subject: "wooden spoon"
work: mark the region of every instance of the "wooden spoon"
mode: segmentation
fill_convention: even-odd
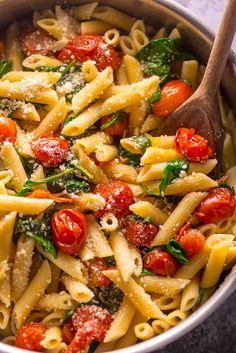
[[[231,46],[234,36],[236,28],[236,0],[228,0],[218,32],[215,38],[204,76],[202,81],[199,87],[191,97],[182,105],[163,121],[158,130],[158,134],[174,135],[179,127],[195,128],[196,132],[204,136],[209,142],[209,144],[213,150],[218,161],[218,166],[215,171],[215,175],[219,174],[221,166],[223,147],[223,133],[222,122],[217,93]]]

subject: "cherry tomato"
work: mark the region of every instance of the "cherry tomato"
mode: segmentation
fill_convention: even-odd
[[[58,58],[64,62],[69,62],[73,59],[75,59],[79,62],[82,63],[88,60],[94,60],[99,71],[103,71],[106,67],[111,66],[113,70],[117,70],[121,63],[121,59],[117,51],[112,46],[107,44],[100,35],[94,34],[84,34],[77,36],[68,42],[68,43],[60,53],[59,52]]]
[[[191,87],[187,84],[184,82],[180,80],[173,80],[168,82],[162,87],[161,92],[161,99],[157,102],[153,104],[153,112],[160,118],[164,118],[169,115],[181,105],[191,96],[193,92]]]
[[[88,267],[88,286],[92,288],[95,287],[101,287],[109,285],[111,282],[102,272],[105,270],[111,269],[111,266],[107,266],[102,258],[94,258],[86,263]]]
[[[124,222],[125,233],[124,231],[125,236],[130,243],[135,245],[138,246],[148,246],[152,243],[151,242],[159,229],[153,224],[141,223],[135,222],[131,220],[128,220]]]
[[[60,164],[66,159],[68,152],[69,148],[68,143],[65,139],[61,138],[54,137],[52,134],[45,134],[40,138],[32,142],[32,150],[36,159],[44,166],[47,167],[56,167]]]
[[[71,209],[62,209],[54,214],[51,220],[51,224],[52,236],[53,241],[62,252],[66,254],[77,255],[83,246],[85,242],[86,238],[86,220],[84,214],[77,210]]]
[[[187,257],[190,258],[200,251],[201,249],[202,251],[205,242],[205,238],[204,236],[199,230],[195,229],[190,229],[185,232],[176,236],[176,239],[180,244],[186,251],[187,253]]]
[[[13,143],[16,141],[17,132],[15,123],[11,119],[6,117],[0,116],[0,148],[6,140],[10,142]]]
[[[25,55],[29,56],[33,54],[50,55],[54,54],[51,48],[54,43],[55,43],[55,39],[47,34],[47,33],[36,29],[32,27],[28,27],[24,29],[23,30],[19,38],[21,47]]]
[[[126,113],[126,117],[122,120],[109,127],[103,130],[105,132],[111,136],[116,137],[123,136],[123,135],[126,129],[127,131],[128,125],[128,117]],[[112,119],[112,116],[104,116],[101,120],[101,127]]]
[[[107,310],[102,308],[95,305],[81,305],[75,312],[72,317],[73,325],[76,331],[75,337],[65,351],[65,353],[81,353],[85,351],[93,341],[101,342],[104,338],[106,333],[110,326],[112,320],[112,316]]]
[[[43,324],[39,323],[33,323],[33,322],[24,326],[19,329],[16,335],[16,344],[15,342],[16,347],[29,350],[36,351],[41,351],[43,348],[40,343],[43,339],[47,330],[47,329]]]
[[[72,319],[71,319],[67,321],[63,326],[62,332],[64,336],[65,337],[67,342],[70,343],[74,338],[76,331],[72,322]]]
[[[3,55],[4,49],[4,45],[2,41],[0,41],[0,59]]]
[[[132,192],[128,185],[120,181],[112,181],[107,184],[98,184],[94,189],[94,193],[99,194],[105,199],[106,203],[105,207],[95,212],[95,217],[98,218],[102,217],[106,212],[112,212],[116,216],[120,217],[124,217],[130,213],[129,207],[133,202],[133,197]]]
[[[159,275],[166,276],[173,276],[178,269],[179,266],[177,262],[168,252],[162,251],[158,249],[155,249],[146,255],[144,259],[144,268],[145,268]]]
[[[212,149],[209,147],[208,142],[205,138],[198,134],[195,134],[195,129],[179,128],[177,131],[175,138],[174,147],[176,151],[180,153],[189,160],[195,162],[203,163],[204,162],[210,157],[213,155]]]
[[[234,196],[232,192],[228,188],[222,187],[218,187],[210,190],[207,197],[202,201],[195,211],[195,215],[204,223],[215,223],[223,220],[230,217],[234,214],[236,207],[236,201]]]

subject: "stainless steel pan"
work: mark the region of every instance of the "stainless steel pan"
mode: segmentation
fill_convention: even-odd
[[[113,6],[135,17],[142,18],[157,29],[164,25],[171,30],[176,25],[185,40],[186,46],[195,53],[202,63],[205,63],[210,51],[213,35],[205,25],[197,18],[183,7],[171,0],[100,0],[99,4]],[[116,353],[120,352],[131,353],[145,353],[162,349],[170,343],[178,339],[190,331],[199,324],[217,309],[232,293],[236,288],[236,268],[234,268],[210,299],[188,318],[183,322],[161,335],[147,341],[125,349],[115,351]],[[69,4],[74,5],[89,2],[91,1],[73,0],[60,1],[48,0],[0,0],[0,25],[3,30],[5,25],[18,18],[24,18],[32,13],[32,11],[51,7],[56,4],[67,5]],[[225,97],[236,114],[236,55],[232,52],[229,58],[222,82],[222,87]],[[23,350],[0,343],[0,353],[22,353]]]

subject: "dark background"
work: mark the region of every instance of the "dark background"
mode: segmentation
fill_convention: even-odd
[[[188,334],[178,340],[159,352],[164,353],[236,353],[236,291],[220,308],[201,325]],[[203,22],[215,31],[216,30],[220,20],[226,0],[175,0],[179,3],[200,17]],[[236,37],[233,46],[233,47],[236,52]]]

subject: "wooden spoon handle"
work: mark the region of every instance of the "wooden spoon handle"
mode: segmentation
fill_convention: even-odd
[[[228,0],[226,5],[221,23],[213,44],[212,50],[210,55],[205,73],[203,79],[201,86],[201,92],[209,94],[212,96],[216,93],[220,83],[231,46],[234,36],[236,29],[236,0]]]

